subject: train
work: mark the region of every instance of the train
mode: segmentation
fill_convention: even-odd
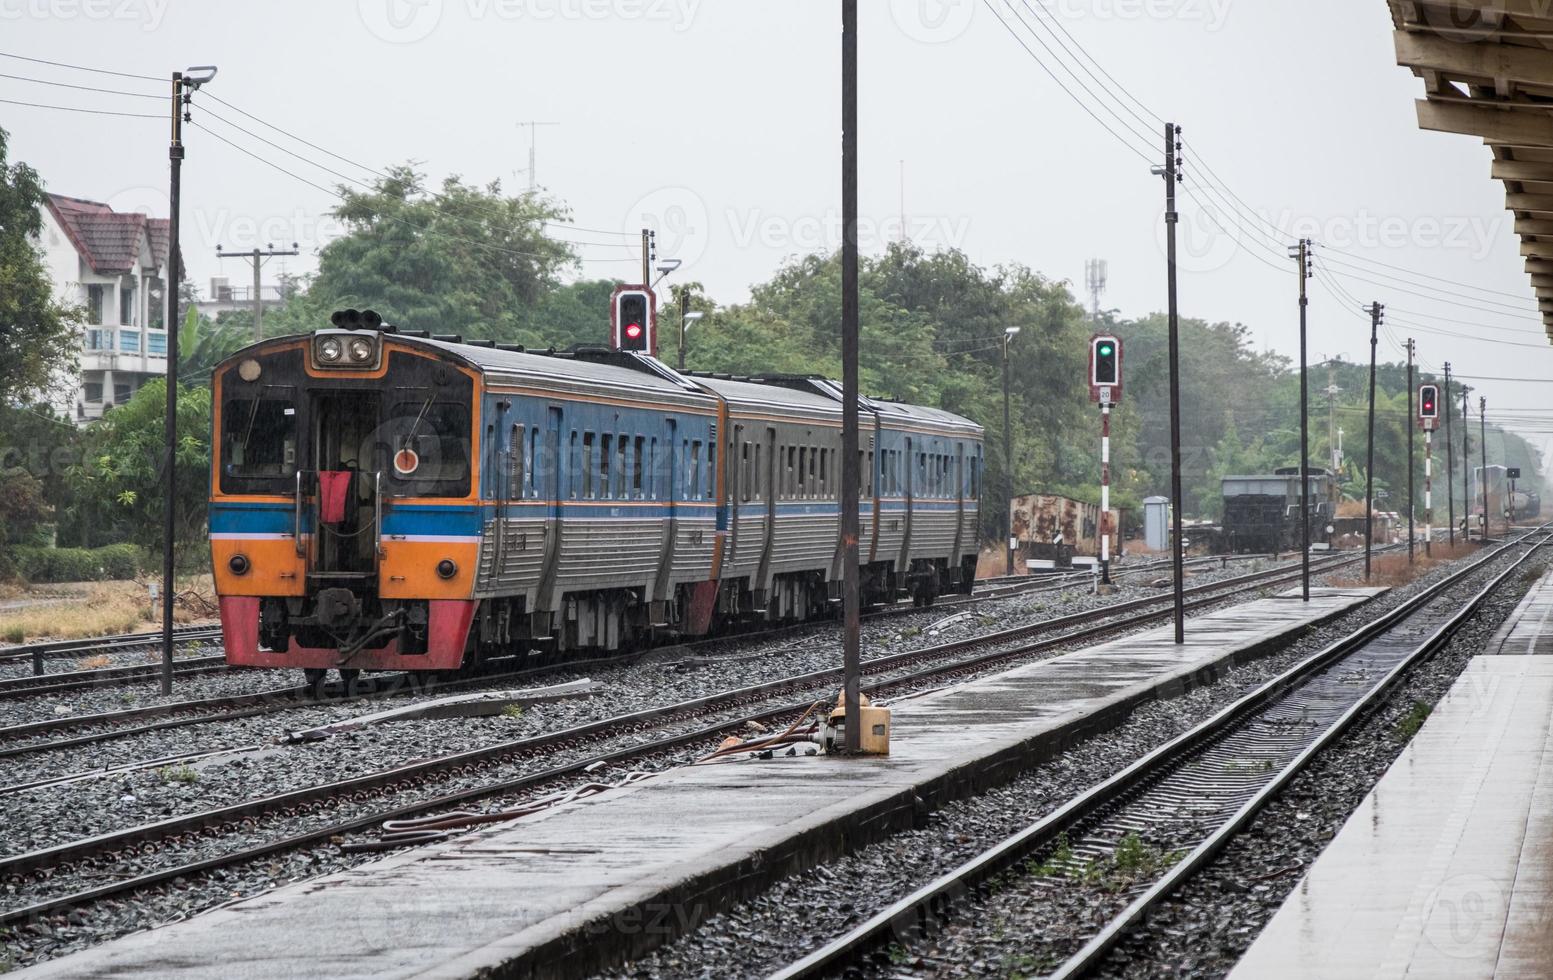
[[[801,621],[830,614],[840,603],[843,552],[840,533],[842,395],[838,384],[820,377],[778,375],[735,377],[681,373],[645,353],[590,347],[545,351],[397,328],[370,311],[347,310],[314,332],[260,341],[229,356],[212,372],[213,426],[209,542],[226,658],[234,666],[301,669],[317,685],[333,670],[349,682],[361,671],[459,671],[495,657],[618,651],[666,637],[701,637],[751,622]],[[863,397],[860,401],[860,587],[864,603],[932,603],[939,594],[971,592],[975,575],[979,498],[983,475],[983,428],[967,418],[933,408]]]
[[[1221,523],[1221,550],[1240,553],[1273,552],[1300,548],[1303,534],[1300,507],[1300,467],[1283,467],[1268,475],[1226,476],[1221,481],[1223,512]],[[1309,483],[1305,497],[1310,514],[1311,540],[1313,544],[1329,541],[1332,475],[1326,469],[1313,467],[1308,470]]]
[[[1010,537],[1016,544],[1016,551],[1031,566],[1072,567],[1074,558],[1080,556],[1096,558],[1100,555],[1101,512],[1098,505],[1056,495],[1034,493],[1015,496],[1010,503]],[[1113,508],[1108,523],[1112,555],[1120,555],[1119,514]]]
[[[1517,488],[1509,492],[1515,481],[1508,479],[1509,469],[1503,465],[1495,464],[1487,467],[1487,486],[1490,497],[1489,520],[1489,535],[1493,538],[1507,533],[1509,524],[1539,517],[1542,509],[1540,493]],[[1481,528],[1484,511],[1484,468],[1472,467],[1472,519],[1477,528]]]

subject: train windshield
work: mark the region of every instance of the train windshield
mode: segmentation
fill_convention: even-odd
[[[470,467],[470,409],[467,403],[444,400],[429,392],[425,398],[398,402],[391,407],[387,424],[389,464],[384,471],[400,494],[424,496],[465,496],[469,491]]]
[[[297,446],[297,411],[294,388],[267,386],[252,396],[229,399],[222,406],[221,477],[222,491],[238,493],[262,493],[288,490],[296,472]]]

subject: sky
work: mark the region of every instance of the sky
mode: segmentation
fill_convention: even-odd
[[[1469,137],[1419,131],[1413,107],[1423,84],[1396,62],[1385,0],[862,0],[860,22],[860,236],[869,253],[904,235],[923,247],[958,247],[980,264],[1022,263],[1083,293],[1086,259],[1108,261],[1103,306],[1137,317],[1165,307],[1163,181],[1149,170],[1163,159],[1162,119],[1184,127],[1179,289],[1182,315],[1247,324],[1258,347],[1298,353],[1297,276],[1285,248],[1301,236],[1317,240],[1309,329],[1310,358],[1368,359],[1368,301],[1388,306],[1379,355],[1397,361],[1406,336],[1415,336],[1422,365],[1453,364],[1505,419],[1553,456],[1553,414],[1541,422],[1546,384],[1474,378],[1549,378],[1553,363],[1487,147]],[[191,65],[216,64],[218,76],[195,97],[183,181],[183,246],[190,278],[206,293],[213,275],[248,283],[248,262],[214,253],[298,242],[302,257],[271,261],[265,272],[305,273],[338,227],[328,216],[334,186],[410,160],[429,175],[526,190],[532,120],[538,185],[571,207],[584,276],[636,277],[638,228],[656,229],[659,255],[685,261],[675,278],[700,280],[720,303],[740,301],[789,257],[840,245],[840,4],[825,0],[181,0],[0,0],[0,53],[158,78]],[[13,159],[33,164],[53,191],[162,215],[167,212],[166,83],[1,58],[0,108]],[[156,115],[124,118],[10,104],[17,101]],[[103,88],[105,93],[42,84],[28,78]]]

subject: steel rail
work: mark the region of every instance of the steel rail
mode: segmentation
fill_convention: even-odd
[[[1054,845],[1062,834],[1096,820],[1098,815],[1133,797],[1205,749],[1221,741],[1233,729],[1297,687],[1299,683],[1333,665],[1395,627],[1511,549],[1525,545],[1528,535],[1499,547],[1258,687],[1200,724],[1160,746],[1025,828],[905,897],[797,961],[770,974],[767,980],[795,980],[828,975],[898,936],[942,922],[968,896],[1004,872]],[[1084,957],[1083,968],[1093,965],[1150,906],[1144,899],[1172,888],[1163,881],[1127,909],[1125,924],[1115,920],[1063,969]],[[1343,716],[1342,727],[1395,682],[1417,659],[1449,637],[1445,626],[1372,688]],[[1533,543],[1524,556],[1496,577],[1451,617],[1450,632],[1476,610],[1483,598],[1550,539]],[[1339,732],[1331,729],[1286,768],[1259,800],[1280,788]],[[1194,870],[1218,850],[1205,844],[1179,864],[1173,873]],[[1254,810],[1248,802],[1236,826],[1242,825]]]
[[[75,737],[0,748],[0,759],[76,747],[151,732],[238,719],[362,697],[377,698],[403,694],[415,675],[405,674],[385,678],[385,690],[366,694],[348,691],[337,697],[311,698],[306,688],[284,688],[254,693],[134,708],[70,718],[48,719],[0,729],[0,742],[34,735],[151,719],[164,719],[128,728],[116,728]],[[986,643],[1006,642],[1110,615],[1141,610],[1166,599],[1151,595],[1067,616],[913,651],[920,656],[950,653]],[[558,672],[629,663],[661,651],[632,653],[482,675],[457,681],[433,681],[409,694],[477,688],[495,682],[542,676]],[[1207,594],[1268,580],[1279,580],[1288,569],[1274,568],[1190,588],[1189,595]],[[1353,560],[1335,556],[1322,569],[1329,571]],[[702,665],[716,664],[714,659],[697,662]],[[707,644],[726,642],[718,640],[701,641]]]
[[[166,841],[260,817],[314,807],[338,799],[413,788],[430,775],[465,772],[590,741],[598,741],[736,708],[800,690],[834,684],[842,669],[830,668],[682,702],[600,720],[572,728],[479,748],[359,776],[146,824],[0,859],[0,878],[55,872],[60,864],[85,860],[153,842]],[[750,721],[764,721],[801,711],[813,704],[813,693],[801,699],[719,721],[703,728],[595,756],[581,762],[424,801],[222,857],[156,871],[80,893],[48,900],[0,914],[0,925],[17,922],[44,911],[77,904],[187,874],[368,827],[384,819],[397,819],[477,798],[510,793],[574,774],[600,761],[620,762],[715,738]],[[889,678],[867,686],[871,695],[947,677],[1036,652],[1131,630],[1141,623],[1167,618],[1173,610],[1168,609],[1096,625],[1014,649],[998,650]],[[864,672],[874,674],[916,660],[940,658],[973,645],[985,645],[1001,633],[877,658],[863,663]],[[1104,607],[1063,619],[1115,617],[1116,607]],[[1234,593],[1197,599],[1196,608],[1234,597]],[[1294,580],[1299,570],[1286,568],[1270,570],[1284,580]],[[1343,558],[1336,566],[1354,563],[1359,558]],[[1234,588],[1238,583],[1219,582],[1211,585]]]

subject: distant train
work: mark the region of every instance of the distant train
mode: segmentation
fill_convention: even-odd
[[[1220,482],[1223,505],[1221,548],[1234,553],[1273,552],[1300,548],[1302,540],[1302,516],[1300,510],[1300,467],[1277,468],[1272,475],[1227,476]],[[1310,531],[1312,544],[1328,541],[1332,476],[1326,469],[1311,467],[1309,471],[1309,484],[1305,498],[1310,514]]]
[[[373,315],[346,311],[331,330],[261,342],[238,352],[216,368],[210,545],[229,664],[302,668],[314,684],[331,668],[348,678],[360,670],[454,670],[486,657],[541,651],[617,650],[658,635],[699,636],[740,621],[796,621],[830,614],[841,593],[841,394],[834,382],[808,377],[714,378],[681,374],[647,355],[590,348],[557,354],[394,330]],[[978,499],[983,473],[982,428],[965,418],[929,407],[862,400],[860,581],[865,603],[930,602],[940,593],[971,591],[977,556]]]
[[[1505,526],[1509,523],[1526,521],[1540,516],[1542,508],[1540,492],[1517,489],[1510,493],[1512,482],[1507,477],[1507,467],[1496,464],[1487,467],[1487,489],[1489,496],[1489,535],[1494,536],[1505,533]],[[1481,524],[1484,507],[1484,468],[1475,466],[1472,471],[1472,518],[1475,524]]]

